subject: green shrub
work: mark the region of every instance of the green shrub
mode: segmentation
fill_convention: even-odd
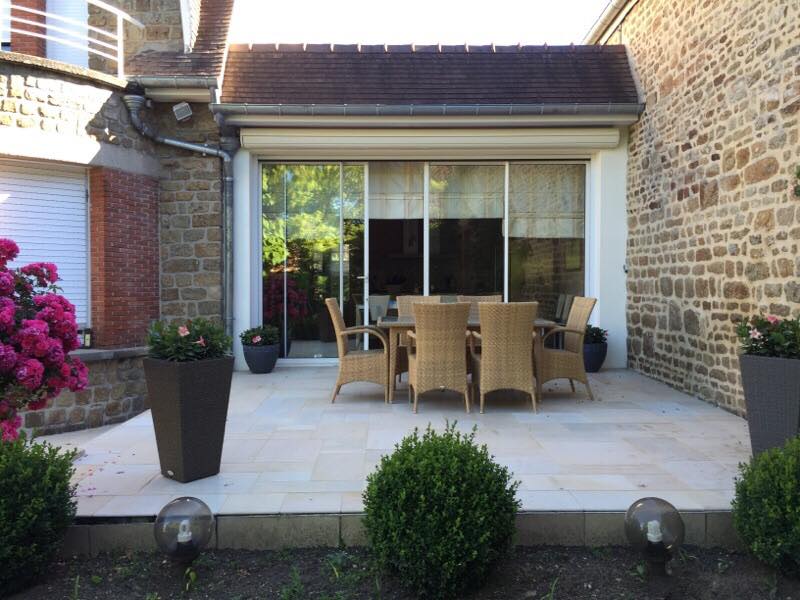
[[[75,487],[69,482],[73,472],[74,452],[62,453],[55,447],[44,444],[27,444],[23,437],[12,442],[0,442],[0,597],[19,589],[43,572],[59,549],[67,528],[74,518],[76,507],[74,499]]]
[[[766,451],[755,457],[749,465],[742,464],[740,476],[736,482],[736,491],[733,507],[734,526],[742,540],[757,558],[769,565],[787,572],[800,573],[800,436],[788,442],[784,447]]]
[[[366,531],[379,564],[397,573],[420,598],[451,598],[480,585],[493,567],[505,554],[511,546],[519,503],[515,496],[518,483],[512,482],[508,469],[495,463],[484,446],[478,447],[474,441],[474,431],[468,435],[455,431],[455,425],[448,425],[444,433],[438,434],[429,427],[421,438],[417,431],[403,439],[390,456],[384,456],[378,469],[369,476],[364,497]]]
[[[182,323],[175,322],[168,324],[158,322],[154,323],[148,332],[147,341],[150,356],[157,359],[180,362],[184,362],[213,359],[225,356],[230,352],[231,340],[221,327],[202,317]]]

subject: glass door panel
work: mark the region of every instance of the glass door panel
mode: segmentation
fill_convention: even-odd
[[[279,326],[283,343],[283,356],[291,358],[321,358],[338,356],[333,325],[324,301],[328,297],[337,298],[342,309],[351,316],[356,309],[356,290],[363,280],[363,166],[333,163],[309,164],[262,165],[262,226],[263,322]]]
[[[559,297],[583,295],[585,278],[584,248],[585,196],[586,166],[582,164],[510,164],[509,180],[509,301],[539,301],[539,315],[548,318],[555,318]]]
[[[429,294],[456,294],[475,295],[502,294],[504,266],[503,249],[504,165],[480,165],[454,164],[454,165],[430,165],[429,201]]]

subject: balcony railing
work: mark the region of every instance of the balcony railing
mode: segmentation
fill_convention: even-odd
[[[88,4],[113,16],[109,20],[112,24],[113,29],[107,29],[90,24],[89,17],[84,21],[47,11],[43,11],[12,1],[10,3],[10,32],[18,36],[25,36],[37,38],[85,51],[91,56],[115,62],[117,77],[124,78],[124,23],[127,22],[140,29],[144,28],[143,24],[125,12],[100,0],[86,0]]]

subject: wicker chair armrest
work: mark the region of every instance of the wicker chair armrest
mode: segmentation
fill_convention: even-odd
[[[405,332],[405,333],[408,338],[411,345],[415,345],[416,343],[416,335],[414,331],[413,330],[409,330]]]
[[[385,349],[388,348],[389,341],[385,333],[377,327],[367,326],[353,326],[347,328],[340,332],[339,336],[346,337],[352,335],[354,335],[366,333],[374,336],[380,339]]]
[[[572,333],[580,336],[582,342],[585,335],[585,331],[570,328],[562,326],[560,326],[549,329],[542,338],[543,342],[552,335],[558,333]]]

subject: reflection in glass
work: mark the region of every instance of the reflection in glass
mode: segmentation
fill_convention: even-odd
[[[341,166],[337,164],[294,164],[290,165],[264,165],[262,171],[262,202],[263,322],[277,325],[282,333],[284,356],[306,358],[337,357],[333,326],[324,303],[326,297],[339,298],[343,283],[349,290],[363,273],[363,168],[359,166]],[[348,291],[344,298],[346,306],[352,311],[357,308]],[[344,236],[340,236],[340,228],[344,229]]]
[[[559,295],[583,295],[585,278],[584,251],[585,191],[585,164],[511,164],[509,178],[509,301],[539,301],[539,315],[546,318],[555,318]]]
[[[504,193],[504,165],[431,165],[430,170],[429,214],[430,220],[430,257],[429,280],[431,294],[454,294],[479,295],[503,293],[503,237],[502,228]]]

